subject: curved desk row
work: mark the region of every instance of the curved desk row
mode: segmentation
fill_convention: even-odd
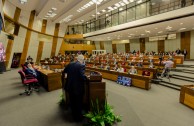
[[[132,85],[136,87],[142,88],[148,90],[151,88],[151,84],[148,82],[150,82],[150,78],[146,76],[142,76],[137,74],[137,75],[130,74],[117,72],[115,71],[109,71],[101,69],[94,68],[88,67],[85,68],[88,70],[97,71],[101,73],[103,78],[108,79],[113,81],[117,81],[118,76],[123,76],[127,77],[132,78]]]

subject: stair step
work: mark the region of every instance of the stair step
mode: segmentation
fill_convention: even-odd
[[[185,78],[192,79],[194,80],[194,77],[190,77],[181,75],[176,74],[172,74],[172,76],[176,76]]]
[[[182,80],[190,82],[194,82],[194,80],[191,80],[187,78],[180,77],[172,76],[171,78],[179,79]]]
[[[162,82],[159,83],[159,85],[163,86],[174,89],[180,91],[181,88],[177,86],[171,85],[162,81]]]
[[[160,82],[164,83],[178,87],[181,87],[181,85],[175,84],[171,82],[163,81],[163,80]]]

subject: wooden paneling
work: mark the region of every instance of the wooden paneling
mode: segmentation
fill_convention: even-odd
[[[17,22],[18,22],[20,16],[21,10],[20,8],[16,7],[15,13],[14,16],[14,21]]]
[[[46,31],[47,24],[47,20],[43,20],[42,23],[41,33],[45,33]]]
[[[189,31],[185,32],[182,32],[181,35],[181,51],[185,49],[187,50],[187,52],[186,59],[190,59],[190,47],[191,43],[190,45],[191,41],[190,43],[191,39],[191,32]]]
[[[116,44],[112,44],[112,47],[113,53],[117,53],[117,48]]]
[[[165,47],[165,43],[164,40],[158,40],[158,52],[164,52],[165,48],[164,50]]]
[[[179,99],[180,103],[181,103],[193,109],[194,109],[194,92],[193,88],[194,90],[194,85],[185,85],[181,87],[180,95]]]
[[[62,45],[59,52],[61,52],[61,54],[64,54],[65,51],[79,51],[77,50],[84,51],[89,51],[87,52],[92,53],[92,49],[93,50],[97,49],[95,47],[95,45],[80,44],[66,44],[63,42],[62,41]]]
[[[6,61],[6,68],[8,64],[10,62],[11,62],[10,58],[12,50],[13,44],[13,40],[10,40],[9,38],[8,42],[7,46],[8,45],[6,49],[6,59],[7,63]]]
[[[2,4],[4,5],[5,1],[6,0],[2,0]]]
[[[51,53],[51,57],[55,56],[57,44],[58,38],[56,37],[54,37],[53,40]],[[60,25],[59,23],[56,23],[55,26],[54,36],[58,36]]]
[[[44,45],[44,43],[45,42],[41,41],[39,43],[38,49],[36,62],[39,63],[41,59]]]
[[[103,50],[104,50],[104,42],[102,41],[100,41],[100,49]]]
[[[129,53],[130,51],[130,43],[125,43],[125,49],[126,53]]]
[[[65,35],[64,38],[67,39],[83,39],[83,34],[75,34],[71,35]]]
[[[140,52],[145,52],[145,38],[140,38]]]
[[[24,44],[22,53],[21,57],[20,64],[24,64],[26,60],[28,49],[30,41],[31,35],[31,30],[27,30]],[[30,15],[28,27],[29,28],[31,29],[33,25],[34,21],[35,13],[35,11],[32,11]]]

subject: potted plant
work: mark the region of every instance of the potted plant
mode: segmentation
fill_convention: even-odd
[[[90,111],[84,115],[87,119],[88,117],[88,125],[93,126],[111,126],[117,122],[120,122],[121,121],[121,117],[114,114],[113,111],[113,107],[108,104],[106,100],[104,106],[100,106],[98,100],[96,100],[96,103],[93,103],[93,101],[91,101],[91,111]]]

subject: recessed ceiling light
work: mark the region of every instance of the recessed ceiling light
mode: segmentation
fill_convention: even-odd
[[[126,4],[129,4],[128,0],[124,0],[122,1]]]
[[[143,0],[141,0],[137,1],[138,4],[143,2],[141,1]]]
[[[163,33],[163,31],[159,31],[158,33],[161,34],[159,33]]]
[[[106,10],[102,10],[102,12],[106,12]]]
[[[146,34],[141,34],[143,36]]]
[[[183,23],[180,23],[181,26]]]
[[[156,28],[154,29],[159,29],[157,28]]]
[[[134,2],[134,0],[129,0],[130,2]]]
[[[57,10],[58,9],[54,7],[50,8],[53,10]]]
[[[187,28],[181,28],[178,30],[182,31],[180,30],[185,30]]]
[[[171,26],[167,26],[166,29],[170,30],[172,27]]]
[[[120,7],[120,4],[118,3],[115,4],[116,7]]]
[[[122,11],[123,9],[124,8],[119,8],[119,11]]]

